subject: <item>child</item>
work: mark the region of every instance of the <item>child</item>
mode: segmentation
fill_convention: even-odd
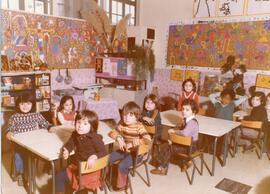
[[[128,169],[133,163],[133,158],[135,154],[137,146],[144,143],[148,145],[151,141],[151,138],[145,129],[143,125],[139,122],[140,114],[140,107],[134,102],[128,102],[123,106],[122,113],[122,118],[116,130],[112,130],[108,135],[118,142],[120,150],[111,153],[109,161],[110,165],[115,161],[120,160],[118,171],[117,188],[120,189],[125,188],[126,183],[127,179]]]
[[[195,116],[198,111],[198,107],[196,102],[194,100],[190,99],[185,99],[182,104],[182,110],[185,122],[182,128],[182,130],[170,129],[169,128],[168,133],[176,133],[177,135],[186,136],[191,136],[193,142],[192,147],[193,145],[192,150],[196,150],[197,146],[199,129],[198,121],[196,120]],[[172,148],[172,153],[168,150],[169,146],[167,150],[164,149],[162,154],[159,157],[159,167],[150,171],[152,174],[165,175],[167,170],[170,159],[172,154],[177,153],[188,153],[188,152],[187,148],[179,145],[173,145]],[[181,167],[181,171],[185,171],[190,166],[191,162],[189,161],[182,161]]]
[[[34,112],[33,101],[33,97],[28,93],[24,93],[16,99],[16,113],[10,117],[8,124],[8,127],[6,136],[8,140],[12,140],[12,139],[16,134],[40,129],[48,129],[50,125],[50,123],[39,113]],[[20,147],[15,145],[15,168],[18,175],[17,179],[18,183],[19,186],[23,186],[23,178],[24,164],[23,155],[26,155]]]
[[[177,110],[180,111],[182,110],[182,103],[184,99],[193,99],[197,104],[199,107],[199,98],[197,93],[196,92],[196,86],[195,82],[191,79],[187,79],[183,82],[182,87],[182,95],[179,96],[178,106]]]
[[[142,117],[142,122],[147,125],[152,125],[156,126],[156,128],[155,139],[159,139],[161,135],[161,118],[160,116],[158,98],[153,94],[148,94],[144,99],[144,107],[141,115]]]
[[[266,108],[267,112],[268,120],[270,120],[270,94],[269,92],[266,98]]]
[[[63,96],[61,99],[60,104],[58,109],[58,113],[57,116],[59,121],[61,125],[70,125],[74,126],[74,122],[76,114],[75,109],[75,105],[74,100],[72,96]]]
[[[262,92],[255,92],[252,98],[251,99],[251,103],[252,107],[253,107],[249,116],[245,116],[244,119],[244,120],[251,121],[259,121],[263,122],[263,128],[264,128],[268,119],[267,116],[267,112],[265,107],[265,103],[266,99],[265,94]],[[249,128],[245,128],[241,130],[241,134],[244,136],[248,136],[248,137],[256,139],[258,136],[258,131]],[[254,148],[254,144],[253,144],[248,140],[240,139],[240,145],[243,145],[244,147],[244,151],[250,150]]]
[[[80,161],[87,161],[89,169],[94,164],[95,160],[106,155],[107,153],[105,146],[102,140],[102,135],[97,134],[98,126],[98,116],[92,111],[85,110],[80,112],[76,115],[75,122],[75,130],[72,134],[70,138],[63,148],[63,158],[67,159],[72,150],[75,150],[75,154],[71,158],[71,163],[66,169],[59,172],[56,176],[56,193],[63,193],[66,182],[70,181],[73,189],[79,189],[79,183],[77,179],[78,171],[78,166],[77,166]],[[84,175],[80,178],[82,178],[83,187],[91,189],[96,188],[100,186],[100,181],[99,179],[100,175],[100,171],[99,171]]]
[[[246,100],[246,96],[238,96],[238,100],[234,100],[235,96],[235,94],[233,90],[231,89],[225,89],[220,93],[214,93],[209,95],[209,98],[214,105],[215,107],[215,117],[218,118],[228,120],[233,120],[233,114],[235,107],[239,106],[240,104]],[[220,94],[220,98],[218,100],[217,98]]]

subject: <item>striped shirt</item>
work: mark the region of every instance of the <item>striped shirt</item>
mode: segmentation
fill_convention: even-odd
[[[35,112],[33,113],[16,113],[10,117],[7,131],[15,134],[18,133],[26,132],[36,130],[40,128],[45,128],[47,129],[50,125],[50,123],[39,113],[35,113]]]
[[[146,144],[150,143],[151,139],[150,135],[147,132],[142,123],[138,122],[138,123],[131,125],[127,126],[122,124],[118,125],[117,129],[116,130],[112,130],[109,134],[110,137],[114,139],[117,139],[118,137],[122,137],[124,140],[126,144],[133,143],[134,139],[139,139],[141,140],[140,143],[146,143]]]

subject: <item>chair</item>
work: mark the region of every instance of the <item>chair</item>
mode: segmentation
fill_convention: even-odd
[[[106,194],[107,194],[107,191],[105,183],[105,173],[109,158],[109,155],[107,155],[101,158],[97,159],[91,168],[88,168],[87,163],[87,161],[79,162],[79,189],[75,192],[77,192],[83,189],[82,187],[81,178],[82,175],[85,174],[91,173],[100,170],[102,170],[101,179],[101,188],[104,189],[105,193]],[[93,192],[94,193],[96,194],[97,193],[97,189],[94,189]]]
[[[250,140],[253,144],[257,145],[259,149],[259,154],[256,149],[256,151],[259,158],[260,160],[262,157],[262,156],[264,149],[265,143],[265,139],[266,137],[262,127],[263,126],[263,122],[259,121],[250,121],[242,120],[241,123],[242,130],[244,130],[244,128],[250,128],[255,130],[258,131],[258,135],[256,139],[253,138],[248,136],[242,135],[241,136],[242,139],[246,139]]]
[[[133,194],[133,190],[132,187],[130,173],[134,178],[135,174],[138,174],[140,178],[144,181],[145,184],[149,187],[151,186],[149,174],[148,169],[148,162],[151,150],[152,145],[152,141],[150,144],[143,144],[138,147],[136,155],[132,166],[129,168],[128,179],[131,194]],[[142,166],[143,165],[145,166],[145,170],[147,179],[146,181],[142,176],[137,170],[138,167]],[[127,184],[126,184],[127,186],[129,185]]]
[[[189,176],[188,171],[185,172],[188,179],[190,185],[191,184],[192,185],[194,178],[195,171],[196,169],[201,176],[203,173],[203,165],[204,161],[203,156],[203,151],[198,149],[192,152],[192,137],[188,136],[181,136],[174,133],[170,133],[169,136],[169,137],[173,144],[181,145],[183,146],[187,146],[189,149],[188,154],[182,153],[177,153],[176,155],[187,160],[191,160],[193,165],[192,174],[190,178],[190,174]],[[198,168],[195,162],[195,158],[196,158],[199,157],[201,158],[201,169]]]

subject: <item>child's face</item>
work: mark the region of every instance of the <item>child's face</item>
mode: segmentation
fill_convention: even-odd
[[[84,134],[86,134],[90,132],[91,127],[90,123],[89,123],[87,118],[83,118],[81,119],[76,121],[76,125],[75,125],[77,133],[81,135]]]
[[[149,111],[153,111],[156,107],[155,108],[155,104],[151,99],[147,99],[145,103],[145,109]]]
[[[191,82],[186,82],[184,86],[184,90],[187,92],[191,92],[193,90],[193,86]]]
[[[73,107],[73,104],[71,99],[70,99],[66,101],[63,106],[65,111],[67,112],[71,112]]]
[[[127,125],[129,125],[137,123],[137,119],[134,113],[128,113],[128,114],[123,116],[124,123]]]
[[[251,101],[252,106],[255,107],[262,105],[261,104],[261,102],[260,97],[254,96]]]
[[[232,100],[230,95],[229,94],[225,94],[227,95],[221,96],[221,100],[222,104],[227,105],[225,104],[229,104]]]
[[[19,108],[21,112],[25,113],[29,113],[31,111],[32,107],[32,103],[30,102],[21,102],[23,103],[19,103]]]
[[[183,105],[182,110],[184,118],[187,118],[191,116],[195,115],[192,110],[190,105]]]

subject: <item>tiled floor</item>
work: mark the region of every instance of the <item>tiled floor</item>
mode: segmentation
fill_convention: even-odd
[[[221,167],[219,163],[216,164],[216,171],[215,176],[211,177],[204,167],[203,177],[196,174],[193,185],[189,185],[185,175],[185,173],[181,173],[179,168],[171,164],[167,176],[160,176],[150,175],[151,183],[151,187],[147,187],[138,177],[132,178],[132,181],[135,194],[224,194],[227,192],[214,188],[223,178],[227,178],[252,186],[252,188],[249,193],[252,194],[270,194],[270,162],[265,154],[260,161],[254,152],[243,154],[240,151],[234,159],[229,156],[226,167]],[[8,172],[10,168],[10,164],[8,154],[4,152],[3,156],[2,169],[2,190],[3,194],[26,194],[25,188],[18,187],[16,182],[12,182]],[[39,170],[36,180],[38,187],[38,193],[45,194],[51,194],[50,189],[51,177],[48,175],[43,173]],[[211,156],[205,153],[205,159],[209,165],[211,161]],[[144,168],[140,167],[140,172],[144,172]],[[40,163],[40,168],[43,168]],[[153,168],[149,166],[151,170]],[[99,193],[103,193],[100,190]]]

